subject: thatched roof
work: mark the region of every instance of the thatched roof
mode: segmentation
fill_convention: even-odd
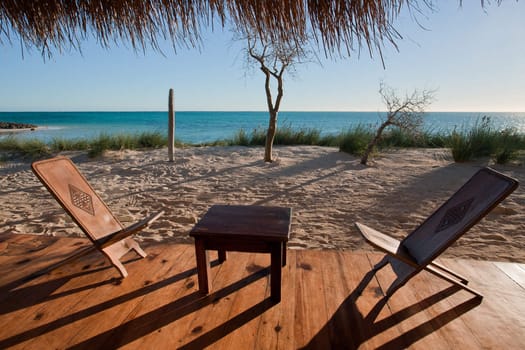
[[[107,47],[113,43],[128,42],[136,49],[144,49],[149,45],[156,49],[160,40],[170,39],[175,47],[182,45],[196,46],[200,37],[200,31],[204,26],[219,25],[223,26],[230,25],[249,29],[268,39],[291,42],[301,42],[311,34],[328,53],[345,51],[350,52],[364,47],[370,50],[380,49],[385,42],[395,43],[400,36],[393,26],[393,21],[404,7],[418,13],[420,3],[423,7],[432,8],[432,0],[0,0],[0,44],[17,40],[27,47],[35,47],[49,56],[53,51],[71,47],[79,49],[80,41],[93,34],[102,46]],[[480,0],[481,6],[489,1]],[[503,0],[494,0],[499,5]]]
[[[78,48],[79,42],[93,34],[102,46],[109,46],[115,42],[129,42],[135,49],[143,49],[150,45],[156,49],[160,40],[171,39],[175,46],[186,45],[195,46],[198,42],[201,29],[205,26],[215,25],[248,27],[267,38],[289,41],[294,41],[311,32],[327,52],[351,51],[363,47],[373,50],[380,47],[384,41],[394,42],[399,36],[391,24],[403,7],[417,7],[417,0],[330,0],[139,0],[1,0],[0,5],[0,43],[20,40],[27,47],[35,47],[45,54],[71,47]],[[428,0],[418,1],[426,5]]]

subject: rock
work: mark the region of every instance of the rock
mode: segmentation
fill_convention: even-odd
[[[31,129],[33,130],[38,127],[36,126],[38,125],[21,123],[8,122],[0,121],[0,129]]]

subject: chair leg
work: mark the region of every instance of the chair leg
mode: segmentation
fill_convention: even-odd
[[[483,299],[483,295],[477,291],[463,283],[462,282],[450,277],[450,276],[440,271],[429,265],[425,269],[430,272],[436,276],[441,278],[453,284],[458,286],[463,289],[468,291],[473,294]]]
[[[108,255],[109,258],[114,267],[118,269],[119,273],[120,273],[122,278],[126,278],[128,275],[127,271],[121,262],[118,257],[113,257],[115,256]]]
[[[132,237],[129,237],[104,248],[102,250],[112,263],[114,267],[118,269],[122,277],[123,278],[127,277],[128,274],[120,259],[131,250],[133,250],[142,257],[145,257],[147,254],[143,251],[139,245]]]
[[[433,261],[433,262],[430,263],[430,265],[439,269],[455,277],[460,280],[460,282],[464,284],[468,284],[468,280],[463,276],[453,271],[438,263]]]
[[[147,254],[140,246],[137,242],[135,242],[132,247],[133,250],[135,250],[135,252],[143,258],[144,258],[148,255]]]
[[[131,237],[129,237],[124,240],[127,249],[129,250],[133,250],[139,255],[143,258],[144,258],[148,255],[147,254],[140,246],[137,241],[136,241]],[[124,251],[122,255],[126,254],[124,253]]]
[[[467,286],[468,281],[462,276],[456,273],[451,271],[443,266],[435,263],[430,263],[432,264],[427,265],[424,269],[438,277],[439,277],[475,295],[480,298],[483,298],[483,295],[471,287]],[[390,298],[396,291],[407,283],[417,272],[415,273],[410,273],[403,276],[400,275],[395,281],[391,284],[386,292],[386,298]],[[374,266],[374,270],[377,271],[388,263],[388,254],[383,260]],[[459,279],[455,279],[455,277]]]

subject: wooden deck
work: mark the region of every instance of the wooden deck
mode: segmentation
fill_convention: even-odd
[[[275,305],[269,298],[269,255],[231,252],[225,264],[212,267],[213,291],[208,297],[199,296],[193,246],[167,243],[144,243],[149,258],[139,260],[130,254],[126,266],[130,277],[118,281],[118,272],[108,264],[100,253],[95,252],[75,262],[33,279],[27,279],[28,275],[64,257],[73,250],[87,244],[85,239],[55,238],[26,235],[0,236],[0,348],[41,349],[109,349],[114,348],[137,349],[197,349],[208,347],[215,349],[354,349],[394,349],[398,348],[431,349],[469,348],[525,349],[525,264],[452,260],[443,260],[445,264],[470,278],[472,286],[486,295],[481,303],[468,292],[457,289],[425,272],[417,276],[386,302],[381,296],[387,285],[392,272],[384,269],[375,277],[369,276],[370,267],[381,258],[380,254],[333,251],[291,250],[283,274],[282,302]]]

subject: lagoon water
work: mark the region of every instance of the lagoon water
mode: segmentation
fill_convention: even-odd
[[[0,137],[36,138],[48,142],[54,138],[76,139],[96,137],[102,133],[109,134],[132,134],[144,132],[159,132],[166,133],[168,116],[166,112],[0,112],[0,121],[35,124],[42,128],[35,131],[12,134],[0,134]],[[241,129],[250,132],[254,129],[267,127],[268,119],[268,112],[245,112],[184,111],[176,113],[176,139],[188,143],[201,143],[230,138]],[[278,127],[286,125],[296,129],[314,128],[320,130],[322,135],[336,134],[358,125],[378,125],[385,113],[375,112],[279,112]],[[426,130],[438,132],[471,127],[484,116],[490,117],[494,127],[500,129],[513,128],[525,134],[525,113],[447,112],[429,112],[424,117]]]

